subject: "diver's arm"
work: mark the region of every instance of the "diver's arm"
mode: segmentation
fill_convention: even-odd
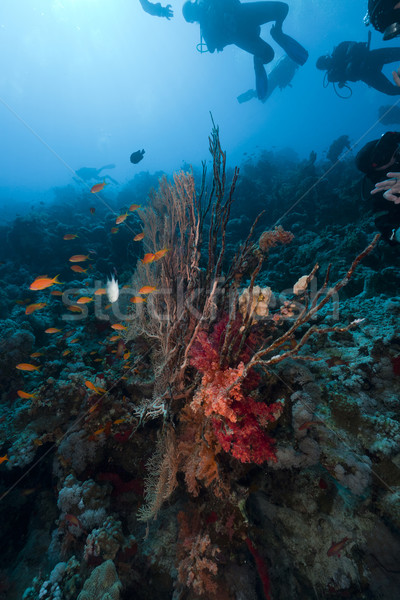
[[[387,200],[394,202],[394,204],[400,204],[400,173],[396,172],[390,172],[386,174],[389,179],[377,183],[374,188],[370,193],[373,195],[379,192],[384,191],[383,197]]]
[[[153,16],[164,17],[169,20],[173,15],[173,12],[170,4],[164,7],[159,3],[155,4],[147,0],[139,0],[144,11]]]

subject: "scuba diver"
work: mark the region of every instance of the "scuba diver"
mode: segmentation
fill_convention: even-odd
[[[397,0],[369,0],[367,13],[363,20],[367,26],[371,23],[376,30],[384,34],[382,39],[385,41],[390,40],[400,35],[400,2]]]
[[[272,38],[296,64],[303,65],[308,57],[308,52],[293,38],[283,33],[282,28],[283,23],[288,13],[288,6],[285,2],[265,1],[242,3],[238,0],[199,0],[194,2],[188,1],[184,3],[182,10],[185,20],[190,23],[199,22],[201,33],[208,50],[212,53],[216,50],[221,52],[225,46],[233,44],[245,51],[253,55],[256,81],[256,88],[258,99],[263,100],[268,96],[268,79],[264,65],[272,61],[274,57],[274,52],[271,46],[260,37],[261,25],[273,21],[275,22],[270,32]]]
[[[347,81],[355,82],[361,81],[380,92],[390,95],[400,95],[400,88],[396,85],[392,84],[388,78],[382,73],[382,69],[386,64],[400,61],[400,47],[394,47],[370,50],[370,32],[368,43],[345,41],[336,46],[331,55],[320,56],[317,61],[316,66],[319,70],[326,70],[326,74],[327,82],[338,83],[339,89],[347,87]]]
[[[144,11],[153,16],[164,17],[169,20],[173,16],[173,12],[170,4],[164,7],[159,3],[155,4],[147,0],[139,0],[142,7]]]
[[[400,139],[400,132],[386,132],[380,139],[369,142],[358,152],[355,159],[357,168],[365,174],[362,190],[362,196],[364,200],[371,194],[373,195],[373,209],[376,227],[381,233],[383,239],[391,245],[400,245],[400,239]]]

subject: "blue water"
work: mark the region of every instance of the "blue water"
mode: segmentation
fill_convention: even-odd
[[[22,0],[2,0],[0,19],[0,53],[3,58],[0,79],[0,201],[4,215],[11,215],[20,201],[51,198],[50,187],[72,183],[73,172],[81,167],[100,167],[108,162],[117,165],[111,174],[121,186],[141,170],[172,172],[187,162],[197,165],[208,156],[208,136],[211,126],[209,110],[219,125],[223,147],[227,149],[229,165],[240,164],[243,159],[264,149],[292,148],[303,158],[314,150],[320,159],[334,138],[347,133],[353,143],[365,136],[362,142],[378,137],[386,129],[376,121],[380,104],[391,103],[391,99],[361,83],[352,84],[353,94],[349,100],[338,99],[332,87],[323,88],[323,73],[315,68],[316,59],[344,40],[366,41],[368,31],[363,22],[367,2],[358,0],[317,1],[313,0],[291,2],[284,29],[308,49],[311,58],[294,76],[293,87],[275,91],[264,105],[256,100],[243,104],[238,103],[236,96],[255,86],[252,57],[234,46],[226,47],[222,53],[201,54],[195,49],[199,39],[199,25],[186,23],[181,12],[182,3],[173,4],[174,18],[170,21],[145,14],[137,0]],[[129,162],[130,153],[140,148],[146,149],[145,160],[136,167]],[[381,34],[372,29],[372,48],[396,45],[396,41],[383,43]],[[273,45],[277,59],[284,53],[270,38],[268,24],[262,27],[262,36]]]

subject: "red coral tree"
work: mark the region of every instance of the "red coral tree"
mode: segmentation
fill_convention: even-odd
[[[243,372],[245,362],[249,357],[249,345],[239,358],[240,362],[235,367],[229,366],[221,369],[218,349],[222,345],[227,322],[225,318],[214,329],[212,335],[207,335],[205,331],[200,331],[191,350],[190,364],[203,374],[201,384],[194,396],[191,406],[194,412],[203,411],[205,416],[210,418],[213,431],[221,447],[241,462],[248,462],[260,464],[267,460],[276,460],[274,439],[269,436],[265,427],[280,416],[283,407],[280,402],[268,405],[257,401],[247,395],[249,388],[255,386],[258,378],[253,376],[233,386],[234,383]]]

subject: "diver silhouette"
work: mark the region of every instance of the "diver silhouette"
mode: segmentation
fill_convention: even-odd
[[[394,47],[384,48],[369,50],[369,43],[349,41],[344,41],[335,47],[331,55],[320,56],[317,61],[316,67],[321,70],[326,70],[327,82],[338,83],[338,88],[342,88],[347,85],[347,81],[355,82],[362,81],[378,91],[388,95],[400,95],[400,88],[392,83],[382,72],[384,65],[395,62],[400,61],[400,47]]]
[[[285,2],[263,1],[243,3],[238,0],[200,0],[194,2],[188,1],[184,4],[182,10],[185,21],[192,23],[197,21],[200,25],[201,35],[210,52],[222,51],[225,46],[232,44],[253,55],[257,95],[260,100],[264,100],[268,93],[268,80],[264,65],[272,61],[274,57],[274,49],[260,37],[261,25],[270,22],[275,22],[270,32],[273,39],[280,46],[293,61],[300,65],[304,64],[308,57],[308,52],[293,38],[283,33],[282,26],[290,8]]]

